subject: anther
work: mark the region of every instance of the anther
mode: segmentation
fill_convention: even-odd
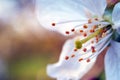
[[[67,56],[66,55],[65,60],[68,60],[69,58],[69,56]]]
[[[87,33],[84,33],[83,36],[86,37],[87,35]]]
[[[80,58],[79,61],[80,62],[84,59],[82,58]]]
[[[96,38],[96,44],[99,40],[98,36],[97,35]]]
[[[92,45],[94,42],[95,41],[91,41]]]
[[[95,47],[93,46],[90,48],[92,49],[92,53],[96,52]]]
[[[75,54],[72,54],[71,56],[72,58],[75,57]]]
[[[90,62],[90,59],[87,59],[86,62]]]
[[[91,29],[90,32],[91,33],[95,32],[94,29]]]
[[[56,24],[54,23],[52,23],[52,26],[56,26]]]
[[[88,23],[92,23],[92,20],[90,19],[89,18]]]
[[[85,43],[92,38],[93,38],[100,34],[102,29],[102,28],[99,29],[95,31],[95,32],[91,34],[86,38],[80,41],[82,45],[84,43]]]
[[[80,30],[81,34],[83,31],[84,30]]]
[[[67,31],[64,33],[68,34],[71,32]]]
[[[83,24],[83,28],[85,28],[85,29],[89,27],[85,24],[84,26]]]
[[[84,48],[83,51],[86,52],[87,50],[88,49]]]
[[[97,25],[95,25],[94,24],[93,29],[96,29],[97,27]]]
[[[95,18],[96,21],[98,21],[98,18]]]
[[[78,50],[75,48],[74,51],[75,52]]]
[[[74,30],[76,29],[71,29],[72,32],[76,31]]]

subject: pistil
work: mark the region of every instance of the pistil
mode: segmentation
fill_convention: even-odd
[[[95,37],[101,33],[103,28],[101,28],[97,30],[93,33],[91,34],[86,38],[81,40],[76,40],[75,43],[75,48],[77,49],[81,49],[82,48],[82,44],[86,43],[86,42]]]

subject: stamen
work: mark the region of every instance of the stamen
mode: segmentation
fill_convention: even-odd
[[[69,21],[64,21],[56,23],[53,22],[52,25],[53,26],[60,24],[63,24],[75,22],[82,22],[83,21],[83,22],[87,20],[68,20]]]
[[[86,52],[87,50],[87,48],[84,48],[83,51]]]
[[[87,35],[87,33],[84,33],[83,36],[86,37]]]
[[[56,26],[56,24],[54,23],[52,23],[52,26]]]
[[[86,38],[82,40],[80,40],[84,43],[91,39],[92,38],[96,36],[100,33],[101,33],[102,28],[98,29],[97,31],[90,35]]]
[[[83,28],[85,28],[85,29],[89,27],[85,24],[84,26],[83,24]]]
[[[94,25],[93,27],[94,31],[98,26],[96,25]]]
[[[84,30],[80,30],[81,34],[83,31]]]
[[[79,61],[80,62],[84,59],[82,58],[80,58]]]
[[[92,49],[92,53],[96,52],[95,47],[93,46],[90,48]]]
[[[86,62],[90,62],[90,61],[89,57],[86,61]]]
[[[76,52],[77,50],[75,47],[74,51]]]
[[[91,41],[92,45],[94,42],[95,41]]]
[[[95,18],[96,21],[98,21],[98,18]]]
[[[92,23],[92,19],[89,19],[88,22],[89,24]]]
[[[66,55],[65,60],[68,60],[69,58],[69,56],[67,56]]]
[[[98,42],[98,44],[96,44],[95,46],[91,46],[91,49],[89,49],[86,51],[86,53],[89,53],[90,52],[90,55],[84,53],[84,54],[80,54],[81,57],[82,55],[88,55],[87,57],[81,58],[79,60],[80,63],[82,60],[86,60],[86,62],[90,62],[92,58],[99,54],[99,53],[96,53],[96,54],[92,54],[92,53],[95,53],[97,49],[97,52],[99,52],[100,49],[100,53],[102,51],[101,49],[104,49],[103,47],[104,47],[104,43],[106,45],[106,42],[108,46],[108,43],[109,43],[108,41],[110,41],[111,38],[110,37],[112,35],[112,33],[108,34],[109,36],[106,37],[105,35],[105,38],[99,37],[99,38],[102,38],[102,39],[100,39],[100,41]],[[103,30],[103,28],[98,29],[97,31],[100,30],[98,36],[100,35],[101,31]],[[97,46],[103,46],[103,47],[97,47]],[[81,40],[81,43],[82,43],[82,40]],[[96,36],[94,35],[96,37],[97,35]],[[106,39],[108,39],[106,40]],[[104,42],[104,41],[106,41]],[[105,28],[105,27],[104,27]],[[108,31],[107,32],[108,32]],[[96,33],[96,32],[95,32]],[[109,39],[108,38],[109,38]],[[79,54],[78,55],[79,55]]]
[[[94,29],[91,29],[90,32],[91,33],[95,32]]]
[[[97,31],[90,35],[86,38],[82,40],[77,40],[75,41],[75,45],[76,49],[79,49],[83,46],[81,45],[87,42],[87,41],[96,36],[100,33],[101,33],[102,28],[98,29]]]
[[[69,31],[69,30],[64,33],[69,34],[71,33],[69,32],[76,32],[77,28],[79,33],[80,32],[82,36],[83,38],[83,36],[85,37],[87,37],[81,40],[76,40],[75,43],[75,48],[74,50],[75,52],[78,51],[79,48],[80,50],[81,48],[83,49],[80,51],[83,51],[82,54],[78,54],[79,55],[87,55],[87,57],[85,56],[84,57],[79,59],[79,62],[83,61],[81,60],[86,60],[86,62],[90,62],[91,56],[95,55],[97,54],[91,54],[96,52],[96,50],[98,51],[97,47],[91,46],[91,48],[83,48],[82,47],[83,44],[90,40],[92,38],[96,39],[95,40],[93,41],[91,41],[92,45],[94,42],[96,40],[97,43],[98,41],[98,44],[101,40],[101,38],[105,37],[106,33],[106,31],[110,28],[112,28],[108,26],[108,27],[105,26],[109,24],[98,21],[98,18],[92,18],[94,19],[89,19],[87,23],[85,23],[87,21],[85,20],[74,20],[66,21],[57,23],[53,23],[50,25],[55,26],[59,24],[64,24],[74,22],[78,22],[85,21],[85,22],[81,23],[78,25],[74,26],[74,28]],[[73,55],[67,56],[65,56],[65,60],[70,60],[68,59],[73,58],[77,56],[77,54],[71,54]],[[90,52],[90,54],[87,54],[85,53]],[[81,29],[84,28],[83,30]],[[83,31],[84,30],[86,31]]]
[[[76,31],[74,30],[76,29],[71,29],[72,32]]]
[[[75,54],[73,54],[72,53],[71,58],[75,57]]]
[[[96,48],[97,52],[101,52],[109,43],[111,39],[110,36],[112,36],[112,33],[110,33],[109,36],[106,37],[98,42],[98,44],[96,44],[97,49]],[[85,60],[87,61],[85,62],[90,62],[90,58],[91,59],[100,54],[101,53],[95,53],[97,54],[92,54],[85,58],[82,59]],[[98,46],[103,46],[101,47],[97,47]],[[93,47],[95,48],[94,45]],[[109,38],[109,39],[108,40],[108,38]],[[103,43],[103,41],[104,41],[104,42]],[[88,53],[88,52],[87,51],[87,53]],[[84,55],[85,55],[85,54],[84,53]]]
[[[68,34],[71,32],[67,31],[64,33]]]
[[[99,39],[98,34],[96,37],[96,43],[98,43]]]

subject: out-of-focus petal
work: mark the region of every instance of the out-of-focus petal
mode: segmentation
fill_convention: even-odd
[[[72,40],[68,40],[65,44],[62,50],[60,58],[58,63],[49,65],[47,67],[47,73],[50,77],[57,78],[57,80],[70,80],[70,79],[74,80],[78,80],[92,67],[95,61],[95,60],[94,58],[91,62],[87,63],[86,61],[79,62],[79,60],[78,62],[79,56],[75,56],[74,58],[70,58],[67,60],[65,60],[65,56],[68,55],[68,56],[72,54],[72,51],[74,47],[74,41]],[[75,54],[77,54],[76,52]]]
[[[77,25],[82,23],[82,24],[86,22],[88,18],[86,16],[86,12],[85,14],[84,9],[82,6],[81,7],[79,3],[75,3],[71,0],[48,0],[50,1],[46,0],[36,0],[36,11],[37,17],[41,25],[46,28],[51,30],[55,30],[63,34],[66,32],[64,31],[68,31],[70,30]],[[64,23],[65,24],[58,24],[55,26],[51,26],[52,23],[60,23],[58,22],[62,22]],[[67,23],[65,23],[63,22],[67,22],[65,21],[73,21],[73,22]],[[79,21],[75,21],[75,23],[74,20],[75,20],[81,20]]]
[[[113,10],[112,16],[112,20],[114,24],[113,28],[114,27],[116,30],[119,26],[120,28],[120,2],[116,4]]]
[[[109,49],[106,54],[105,59],[105,68],[106,76],[106,80],[116,80],[120,79],[120,43],[119,43],[115,41],[111,41],[111,45]]]
[[[12,1],[8,0],[0,0],[0,18],[5,19],[11,16],[12,14],[12,17],[14,12],[15,12],[17,4],[15,0],[10,0]]]
[[[104,13],[105,9],[107,5],[107,4],[106,0],[83,0],[85,1],[81,0],[75,0],[79,3],[77,4],[81,3],[87,8],[92,11],[95,15],[102,16]]]
[[[120,26],[117,30],[117,31],[120,35]]]

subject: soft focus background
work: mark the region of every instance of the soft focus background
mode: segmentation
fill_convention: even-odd
[[[67,38],[55,32],[51,32],[47,30],[42,27],[41,26],[38,21],[35,14],[35,4],[34,0],[0,0],[0,80],[54,80],[52,79],[46,75],[46,66],[48,65],[46,64],[58,62],[57,61],[59,57],[62,46],[64,42]],[[100,80],[104,80],[104,76],[103,74]]]
[[[52,63],[57,62],[63,44],[65,40],[65,37],[57,33],[48,31],[41,27],[41,25],[39,24],[35,14],[35,5],[34,0],[0,0],[0,80],[52,80],[46,74],[46,67],[48,63]]]

